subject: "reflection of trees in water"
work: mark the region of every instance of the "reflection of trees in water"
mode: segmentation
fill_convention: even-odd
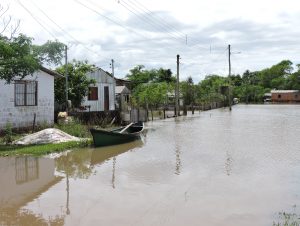
[[[116,157],[113,157],[113,163],[112,178],[112,187],[115,188],[115,173],[116,161]]]
[[[60,156],[59,158],[55,160],[56,168],[57,171],[62,172],[69,176],[69,177],[87,179],[93,172],[93,167],[90,163],[91,159],[91,151],[73,151],[71,152],[70,152],[65,155]]]
[[[175,174],[179,175],[181,171],[181,163],[180,154],[181,154],[179,146],[177,144],[175,153],[176,155],[176,163]]]
[[[179,140],[180,142],[180,135],[181,137],[180,131],[178,127],[179,125],[179,121],[174,121],[176,122],[175,125],[175,138],[174,136],[175,142],[175,153],[176,159],[175,170],[175,174],[179,175],[181,172],[182,165],[181,160],[181,154]]]
[[[60,226],[64,225],[64,216],[56,216],[53,218],[50,217],[48,220],[45,220],[41,214],[36,215],[30,211],[28,210],[24,210],[16,211],[15,208],[7,208],[3,209],[0,209],[0,225],[12,225],[33,226],[44,226],[42,225]]]
[[[232,169],[232,164],[233,160],[231,155],[227,150],[226,154],[225,167],[226,173],[229,177],[230,176]]]

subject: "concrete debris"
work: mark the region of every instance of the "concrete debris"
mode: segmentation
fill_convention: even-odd
[[[40,144],[58,143],[72,141],[80,141],[81,139],[77,137],[72,136],[58,129],[53,128],[49,128],[26,136],[13,142],[13,144],[18,145]]]

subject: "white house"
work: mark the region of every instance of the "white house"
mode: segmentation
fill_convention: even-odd
[[[89,88],[89,93],[87,97],[85,97],[85,98],[82,105],[86,107],[86,111],[96,112],[101,111],[110,111],[115,110],[115,90],[116,82],[114,78],[108,73],[100,68],[97,68],[97,70],[87,73],[87,77],[95,80],[96,81],[95,85],[91,85]]]
[[[62,75],[48,69],[42,67],[32,75],[27,76],[21,80],[15,80],[8,85],[4,80],[0,80],[0,129],[5,128],[6,124],[10,123],[13,128],[19,128],[32,126],[34,118],[34,114],[36,116],[35,120],[36,124],[54,124],[54,78]]]

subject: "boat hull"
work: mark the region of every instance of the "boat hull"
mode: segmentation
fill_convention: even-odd
[[[133,141],[139,139],[140,139],[140,133],[143,129],[143,124],[142,126],[138,125],[134,125],[130,127],[129,127],[125,133],[121,133],[119,132],[123,129],[121,128],[116,130],[110,131],[101,130],[95,129],[90,129],[90,131],[93,137],[94,145],[94,146],[98,147],[114,145],[121,144]]]

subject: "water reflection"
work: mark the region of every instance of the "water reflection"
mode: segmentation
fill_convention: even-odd
[[[39,161],[38,158],[34,157],[16,157],[15,160],[15,169],[16,173],[15,175],[16,183],[19,184],[25,183],[30,181],[38,179],[39,175],[39,164],[38,166]]]
[[[177,144],[175,152],[176,157],[176,161],[175,174],[179,175],[181,170],[181,163],[180,154],[181,154],[179,146]]]
[[[114,189],[115,186],[117,156],[127,151],[143,145],[143,141],[136,141],[127,144],[112,146],[103,148],[89,149],[67,152],[55,159],[48,158],[24,157],[0,158],[0,179],[1,183],[0,196],[0,225],[53,225],[55,226],[64,225],[66,216],[71,215],[70,200],[70,190],[72,190],[72,185],[71,180],[78,178],[81,179],[87,179],[96,172],[95,167],[99,165],[113,157],[112,174],[111,184]],[[36,202],[40,203],[39,196],[56,185],[63,186],[66,193],[63,195],[66,199],[61,200],[54,215],[44,216],[40,211],[42,210],[31,211],[27,206],[34,206]],[[66,180],[62,180],[64,175]],[[64,204],[61,203],[65,200]]]
[[[175,159],[176,157],[175,164],[175,173],[176,175],[180,175],[181,171],[181,166],[182,168],[181,161],[180,154],[181,156],[180,146],[179,141],[180,143],[181,130],[180,132],[179,123],[180,122],[177,118],[177,120],[175,120],[175,138],[174,136],[175,142]],[[186,120],[185,118],[184,120]]]
[[[230,155],[229,151],[226,151],[226,155],[225,166],[225,170],[227,175],[230,176],[232,169],[232,162],[233,162],[231,154]]]
[[[128,225],[194,226],[199,225],[241,225],[245,226],[260,225],[284,225],[287,219],[293,219],[289,223],[298,223],[299,211],[292,211],[290,205],[299,205],[300,171],[300,141],[298,137],[300,125],[300,106],[273,106],[235,106],[231,114],[222,109],[213,111],[210,118],[210,112],[204,112],[197,118],[170,119],[148,123],[152,129],[147,134],[147,144],[138,143],[72,151],[54,159],[34,158],[10,158],[0,159],[0,173],[1,179],[0,202],[1,208],[0,225]],[[296,117],[291,117],[290,111]]]
[[[0,225],[47,225],[48,223],[52,225],[64,225],[64,216],[59,215],[52,219],[45,219],[41,216],[30,211],[22,209],[26,204],[36,198],[42,193],[61,181],[62,177],[56,176],[54,175],[55,169],[54,159],[30,157],[13,157],[11,158],[0,158],[0,179],[1,183],[0,196]]]
[[[113,157],[113,163],[112,178],[112,187],[114,190],[115,186],[115,175],[116,161],[116,157]]]

